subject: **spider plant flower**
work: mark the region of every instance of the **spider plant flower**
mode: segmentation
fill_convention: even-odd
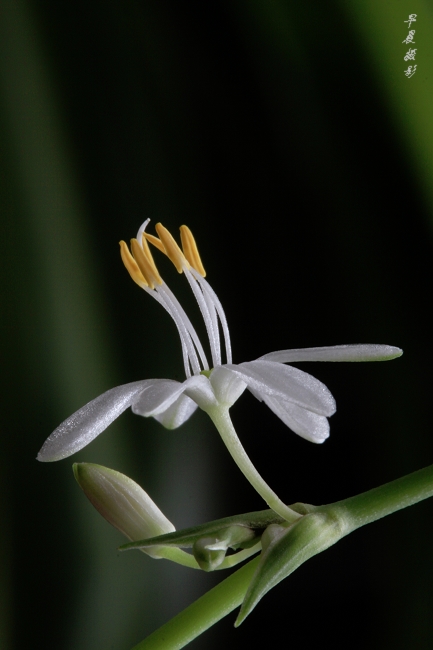
[[[155,226],[158,237],[146,233],[148,219],[140,228],[136,238],[131,240],[131,250],[123,240],[120,244],[122,260],[132,279],[145,291],[160,303],[173,319],[180,336],[186,380],[182,382],[166,379],[150,379],[138,381],[113,388],[90,402],[64,421],[47,439],[38,455],[40,461],[52,461],[64,458],[80,450],[107,428],[110,423],[129,407],[137,414],[146,417],[152,416],[168,429],[180,427],[199,406],[210,416],[235,461],[251,483],[273,510],[291,522],[300,516],[283,504],[258,473],[246,454],[231,423],[229,410],[247,387],[259,401],[263,401],[293,432],[312,442],[321,443],[330,435],[328,419],[336,410],[335,399],[323,383],[299,369],[286,364],[291,362],[314,361],[371,361],[392,359],[403,354],[399,348],[385,345],[346,345],[275,351],[251,361],[233,365],[230,337],[227,321],[220,301],[205,278],[205,271],[192,233],[185,225],[180,228],[182,250],[162,223]],[[211,360],[210,364],[193,325],[180,304],[160,275],[150,250],[149,243],[169,257],[179,273],[184,274],[198,303],[207,331]],[[224,340],[224,360],[221,340]]]

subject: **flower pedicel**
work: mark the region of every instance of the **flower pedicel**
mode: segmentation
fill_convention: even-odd
[[[129,407],[138,415],[155,418],[168,429],[180,427],[199,406],[210,416],[232,456],[246,477],[273,510],[289,521],[293,521],[300,516],[285,505],[263,480],[249,459],[238,438],[229,415],[229,410],[247,387],[259,401],[263,401],[295,433],[315,443],[321,443],[330,435],[328,418],[336,411],[335,400],[325,385],[310,375],[296,368],[284,364],[291,362],[312,361],[375,361],[388,360],[401,356],[402,352],[399,348],[385,345],[346,345],[275,351],[265,355],[254,361],[233,364],[228,325],[221,303],[207,281],[195,241],[188,227],[180,226],[182,251],[167,229],[160,224],[155,225],[158,237],[146,233],[148,219],[140,228],[136,238],[131,240],[131,253],[124,241],[120,242],[122,260],[133,280],[161,304],[174,320],[180,336],[186,379],[182,382],[166,379],[148,379],[125,384],[109,390],[90,402],[68,418],[47,438],[38,455],[39,461],[56,461],[72,455],[87,445],[124,411]],[[196,298],[206,326],[212,360],[210,366],[198,336],[189,318],[157,270],[148,242],[167,255],[180,273],[184,273]],[[226,363],[222,362],[220,326],[223,333]]]

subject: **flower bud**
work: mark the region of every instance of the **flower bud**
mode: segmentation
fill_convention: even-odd
[[[87,463],[74,463],[73,469],[76,480],[92,504],[105,519],[132,541],[153,537],[175,531],[175,527],[164,515],[141,487],[129,478],[121,473],[99,465]],[[141,549],[153,557],[160,557],[160,547]]]

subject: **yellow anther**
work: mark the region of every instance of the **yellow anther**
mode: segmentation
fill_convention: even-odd
[[[156,266],[151,252],[149,246],[145,237],[145,233],[143,233],[142,236],[142,248],[144,253],[147,260],[151,266],[155,277],[162,281],[159,274],[158,270]]]
[[[163,253],[166,254],[166,251],[163,244],[160,239],[154,236],[149,234],[146,232],[144,232],[143,235],[146,239]]]
[[[123,240],[119,242],[120,246],[121,256],[123,262],[132,279],[141,287],[149,285],[140,270],[135,260],[131,254],[126,243]]]
[[[206,273],[201,261],[201,260],[196,243],[191,231],[187,226],[183,225],[180,228],[182,247],[183,252],[190,265],[203,277],[205,277]]]
[[[184,268],[189,268],[189,263],[174,239],[167,229],[159,222],[155,227],[155,228],[165,249],[165,252],[176,268],[179,273],[182,273]]]
[[[162,284],[162,280],[153,262],[150,261],[136,239],[131,239],[131,247],[132,253],[136,262],[148,285],[151,289],[155,289],[155,284]]]

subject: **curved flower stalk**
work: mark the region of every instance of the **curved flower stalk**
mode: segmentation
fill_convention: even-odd
[[[146,233],[148,219],[140,228],[136,238],[131,240],[131,252],[124,241],[120,242],[122,260],[132,279],[163,306],[175,322],[181,341],[186,380],[182,382],[166,379],[151,379],[138,381],[113,388],[90,402],[64,421],[47,439],[38,455],[40,461],[56,461],[73,454],[88,444],[129,406],[136,414],[157,419],[165,428],[174,429],[184,423],[199,406],[212,419],[232,456],[246,477],[273,510],[289,521],[295,520],[300,516],[282,502],[261,477],[249,459],[238,438],[230,419],[229,410],[247,387],[259,401],[264,402],[290,429],[311,442],[322,443],[329,435],[328,419],[336,410],[335,400],[325,385],[310,375],[285,363],[307,361],[375,361],[393,359],[403,354],[399,348],[385,345],[346,345],[277,351],[265,355],[254,361],[233,364],[228,324],[221,303],[205,278],[205,273],[192,232],[185,226],[180,227],[182,246],[181,250],[167,229],[160,224],[155,225],[158,237]],[[212,360],[211,367],[199,338],[189,318],[158,272],[148,242],[167,255],[180,273],[184,273],[195,296],[205,323]],[[222,358],[221,338],[224,339],[225,363]]]

